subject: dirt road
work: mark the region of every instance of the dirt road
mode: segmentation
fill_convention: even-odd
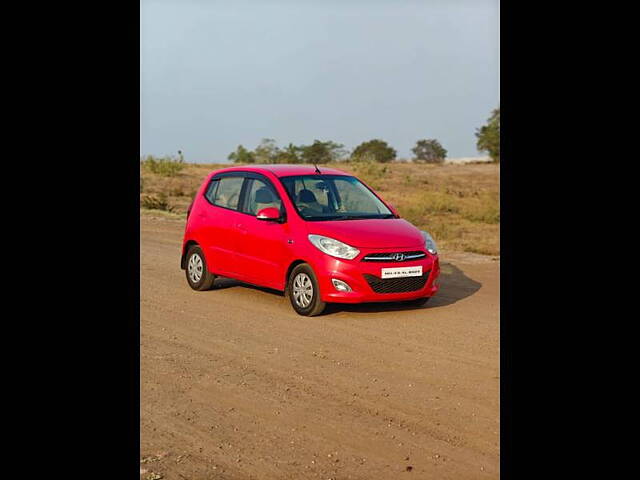
[[[442,290],[424,307],[417,309],[388,305],[347,306],[331,309],[327,315],[310,318],[297,316],[283,295],[222,279],[220,288],[203,293],[190,290],[179,264],[183,221],[164,218],[141,217],[141,478],[186,479],[475,479],[499,477],[499,260],[468,254],[442,254]]]

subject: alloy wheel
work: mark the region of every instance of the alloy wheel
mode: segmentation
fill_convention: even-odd
[[[314,294],[312,281],[306,273],[301,272],[294,278],[293,285],[293,294],[294,300],[299,307],[304,308],[308,307],[313,299],[313,294]]]
[[[198,254],[193,254],[190,258],[188,264],[188,273],[191,280],[196,285],[200,280],[202,276],[203,272],[203,262],[201,258]]]

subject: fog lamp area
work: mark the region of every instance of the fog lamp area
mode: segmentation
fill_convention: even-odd
[[[351,287],[345,282],[337,279],[332,279],[332,282],[335,289],[341,292],[348,292],[352,291]]]

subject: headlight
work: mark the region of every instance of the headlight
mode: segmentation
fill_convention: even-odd
[[[310,234],[308,237],[311,243],[322,252],[334,257],[352,260],[361,252],[359,250],[335,239],[319,235]]]
[[[421,231],[422,234],[425,240],[425,247],[428,252],[432,254],[437,254],[437,247],[435,242],[431,236],[430,234],[425,231]]]

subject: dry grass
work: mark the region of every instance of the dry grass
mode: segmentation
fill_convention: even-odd
[[[499,231],[500,227],[499,186],[500,165],[496,164],[450,164],[438,165],[403,163],[380,164],[372,163],[343,163],[328,165],[356,175],[378,192],[399,211],[400,215],[417,226],[430,232],[443,251],[462,251],[490,255],[499,255]],[[162,176],[145,169],[141,169],[144,194],[159,196],[165,195],[168,207],[177,214],[184,214],[204,177],[212,171],[230,165],[210,164],[185,164],[184,169],[171,177]]]
[[[150,172],[161,176],[170,177],[176,176],[181,171],[185,168],[185,164],[182,160],[171,157],[156,157],[149,155],[141,159],[141,168]]]
[[[141,194],[140,201],[141,208],[147,209],[167,211],[167,212],[171,212],[175,209],[169,202],[167,196],[164,192],[157,194],[147,194],[145,193]]]

